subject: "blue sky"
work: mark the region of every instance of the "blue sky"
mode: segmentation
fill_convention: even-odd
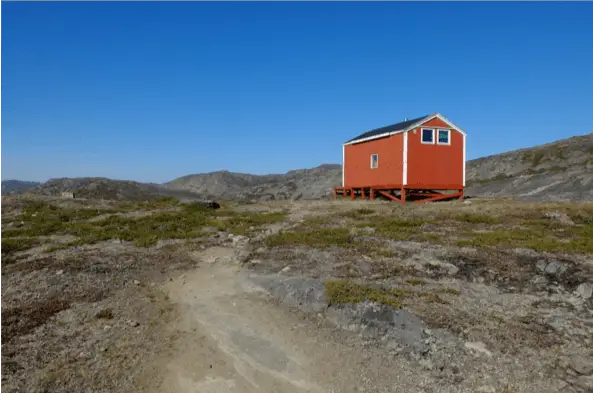
[[[84,2],[2,2],[2,179],[45,180],[52,177],[101,176],[142,181],[163,182],[185,174],[223,170],[263,174],[341,161],[341,143],[364,131],[433,112],[441,112],[468,132],[467,155],[469,159],[592,132],[593,86],[593,2],[256,2]]]

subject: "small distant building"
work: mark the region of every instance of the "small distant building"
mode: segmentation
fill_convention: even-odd
[[[465,181],[466,132],[439,113],[435,113],[388,126],[368,131],[343,143],[342,186],[334,189],[334,197],[341,195],[350,195],[353,200],[358,195],[372,199],[379,195],[404,203],[408,199],[418,199],[429,201],[453,198],[462,198]]]
[[[61,197],[64,198],[75,198],[75,196],[73,192],[61,192]]]

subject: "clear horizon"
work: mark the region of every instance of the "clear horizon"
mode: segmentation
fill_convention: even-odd
[[[102,177],[143,182],[162,183],[184,175],[222,170],[256,174],[279,173],[341,161],[343,142],[367,130],[435,112],[442,113],[468,132],[467,160],[593,132],[588,118],[593,102],[593,3],[587,2],[457,2],[451,3],[405,2],[343,3],[309,2],[217,3],[195,2],[3,2],[2,6],[2,137],[2,180],[44,181],[64,177]]]

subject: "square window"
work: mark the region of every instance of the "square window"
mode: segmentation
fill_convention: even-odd
[[[421,133],[422,139],[422,143],[430,144],[434,143],[434,129],[422,129],[422,135]]]
[[[437,140],[439,144],[450,144],[450,131],[448,130],[438,130],[438,138]]]
[[[372,154],[371,157],[371,169],[378,168],[378,154]]]

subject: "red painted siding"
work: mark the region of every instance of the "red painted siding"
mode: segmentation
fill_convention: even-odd
[[[463,183],[463,153],[464,145],[463,135],[450,127],[440,119],[436,118],[426,122],[416,129],[408,132],[408,162],[407,185],[436,185],[449,186],[453,185],[461,188]],[[446,129],[451,129],[450,134],[450,145],[440,145],[435,142],[434,144],[422,144],[421,139],[422,135],[421,131],[421,127],[440,127]],[[435,139],[438,137],[435,131]]]
[[[449,129],[451,127],[446,123],[441,120],[442,119],[436,118],[434,118],[426,122],[421,125],[423,127],[440,127]]]
[[[344,152],[344,187],[364,187],[376,185],[390,185],[394,184],[398,185],[402,184],[403,162],[403,134],[397,134],[389,137],[383,138],[346,146]],[[378,168],[371,169],[371,154],[378,154]]]

